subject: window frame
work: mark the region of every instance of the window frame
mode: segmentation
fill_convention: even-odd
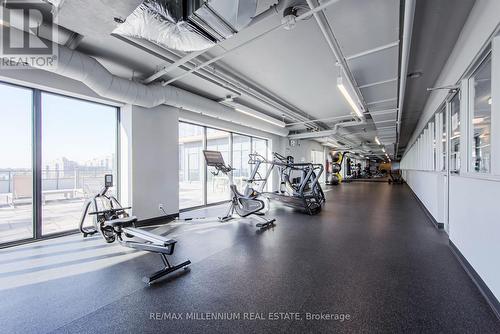
[[[31,152],[32,158],[33,190],[32,213],[33,229],[31,238],[25,238],[3,243],[0,243],[0,249],[25,244],[78,233],[77,223],[75,229],[59,232],[47,234],[42,234],[42,198],[41,194],[42,188],[42,138],[41,134],[42,122],[42,94],[50,94],[67,98],[110,107],[115,109],[115,132],[116,180],[116,197],[120,199],[120,179],[121,172],[120,163],[121,157],[120,124],[121,107],[115,104],[92,100],[91,98],[86,98],[49,90],[37,88],[26,85],[0,80],[0,84],[30,90],[32,94],[31,103],[31,116],[32,120],[31,124],[32,140]]]
[[[229,153],[230,161],[225,163],[233,164],[234,160],[233,139],[234,135],[248,137],[250,138],[250,152],[254,151],[253,150],[253,143],[254,139],[264,140],[266,143],[266,160],[269,155],[270,140],[272,139],[255,135],[247,134],[218,127],[210,125],[206,125],[194,122],[188,120],[178,119],[178,124],[182,123],[200,127],[204,128],[203,133],[204,133],[203,144],[203,149],[207,149],[207,130],[210,129],[219,131],[223,131],[229,134]],[[207,177],[208,169],[205,163],[204,170],[205,176],[203,182],[202,181],[203,204],[195,206],[179,209],[180,213],[202,208],[219,205],[230,201],[230,199],[222,201],[216,202],[212,202],[208,203],[207,198]],[[180,208],[180,202],[179,205]]]
[[[493,175],[492,170],[492,155],[494,142],[491,139],[491,133],[490,134],[490,162],[489,171],[487,172],[475,171],[474,166],[475,161],[472,156],[473,150],[474,126],[473,122],[475,110],[475,96],[471,87],[473,78],[487,61],[493,61],[492,49],[491,47],[486,50],[479,60],[475,62],[465,79],[467,83],[467,93],[468,101],[465,116],[466,114],[466,132],[467,138],[465,138],[466,142],[466,149],[467,157],[466,161],[467,167],[465,171],[468,174],[482,176],[484,177]],[[493,128],[492,118],[493,110],[491,107],[490,114],[490,133]],[[491,69],[491,80],[493,77],[493,69]],[[493,87],[491,87],[491,95],[493,95]]]

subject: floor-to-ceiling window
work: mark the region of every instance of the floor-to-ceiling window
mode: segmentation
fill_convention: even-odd
[[[17,240],[33,238],[33,208],[32,201],[33,197],[32,148],[32,90],[3,84],[0,84],[0,99],[1,103],[0,110],[0,244]]]
[[[229,177],[221,173],[217,175],[213,175],[212,170],[207,170],[207,204],[215,203],[227,200],[229,199]],[[231,164],[230,155],[230,133],[225,131],[218,130],[210,128],[207,128],[207,150],[220,151],[226,164]]]
[[[0,110],[0,197],[0,244],[10,243],[28,239],[38,239],[48,235],[56,235],[64,232],[77,230],[83,202],[98,192],[103,185],[104,174],[113,174],[118,181],[116,156],[118,139],[117,133],[118,111],[116,107],[96,103],[49,93],[36,89],[0,84],[0,99],[2,103]]]
[[[204,205],[203,183],[204,179],[204,160],[202,152],[204,148],[204,127],[186,123],[179,123],[179,205],[180,209]]]
[[[42,185],[42,234],[51,234],[75,229],[80,216],[83,202],[94,195],[104,186],[104,174],[113,174],[116,181],[116,108],[104,105],[47,93],[42,93],[41,99],[42,141],[42,161],[41,165]]]
[[[252,137],[252,153],[256,153],[260,155],[267,160],[268,156],[268,141],[264,139]],[[257,172],[256,179],[260,179],[264,178],[267,174],[269,166],[268,164],[261,164]],[[258,189],[261,185],[263,181],[255,181],[253,187]],[[269,183],[271,182],[266,182],[264,189],[265,191],[269,190]],[[250,166],[251,169],[255,166]]]
[[[233,167],[232,177],[239,190],[243,191],[253,166],[249,165],[249,153],[256,152],[267,158],[269,146],[267,140],[208,127],[179,121],[179,209],[186,209],[211,204],[219,203],[230,199],[230,193],[229,188],[230,178],[224,174],[213,175],[213,168],[207,168],[202,153],[203,149],[220,151],[226,164]],[[264,166],[262,171],[266,171]],[[260,175],[265,176],[265,172]]]
[[[267,159],[268,155],[268,153],[267,140],[253,137],[252,140],[252,153],[257,153]]]
[[[237,134],[233,134],[233,141],[232,145],[233,149],[233,180],[237,187],[241,190],[245,183],[244,179],[245,181],[250,175],[250,167],[248,163],[249,159],[249,155],[251,150],[251,137]]]

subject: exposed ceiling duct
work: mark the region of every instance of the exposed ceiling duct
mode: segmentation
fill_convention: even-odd
[[[364,119],[362,120],[355,120],[351,121],[339,122],[334,125],[333,129],[329,130],[316,131],[306,132],[294,134],[288,136],[289,139],[308,139],[315,138],[332,136],[337,134],[340,128],[366,124]]]
[[[210,0],[206,1],[196,0],[144,0],[113,33],[124,36],[144,39],[166,48],[186,52],[206,50],[215,44],[228,38],[249,24],[255,14],[257,6],[257,0]]]
[[[147,85],[113,75],[95,59],[75,50],[59,45],[57,49],[58,55],[58,61],[57,66],[49,67],[35,63],[31,65],[36,68],[54,73],[74,80],[83,83],[100,96],[104,98],[147,108],[152,108],[164,104],[237,124],[249,126],[280,136],[287,136],[289,131],[284,126],[275,125],[263,120],[260,120],[253,116],[245,115],[232,108],[201,96],[173,86],[164,87],[160,84]],[[10,27],[10,33],[12,38],[23,40],[27,33],[23,31]]]
[[[40,68],[75,80],[83,83],[98,94],[103,97],[130,104],[150,108],[164,104],[199,113],[212,117],[239,124],[254,122],[259,129],[285,137],[289,132],[284,128],[264,122],[259,122],[251,117],[245,117],[231,108],[206,98],[172,86],[164,87],[160,84],[146,85],[112,75],[95,59],[76,51],[61,46],[57,49],[59,53],[58,66],[53,68]]]

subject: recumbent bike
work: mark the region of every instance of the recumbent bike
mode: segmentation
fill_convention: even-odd
[[[182,268],[186,269],[191,262],[190,260],[185,261],[177,265],[171,265],[167,257],[174,253],[175,246],[177,241],[135,227],[137,221],[137,217],[128,215],[127,211],[132,207],[123,207],[114,196],[108,193],[109,189],[113,186],[113,175],[107,174],[105,177],[105,183],[103,189],[96,195],[85,203],[83,212],[81,218],[79,228],[84,237],[99,233],[108,244],[117,241],[123,246],[142,251],[146,251],[159,254],[164,264],[164,268],[143,279],[145,283],[150,284],[166,275]],[[93,226],[84,226],[86,215],[92,216]],[[93,211],[89,212],[91,206]]]

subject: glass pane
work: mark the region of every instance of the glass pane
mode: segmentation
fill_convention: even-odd
[[[446,164],[447,144],[447,119],[445,110],[444,109],[441,113],[442,127],[442,156],[441,160],[442,166],[441,170],[444,171],[446,170]]]
[[[114,174],[114,180],[118,180],[116,173],[116,130],[117,120],[116,115],[117,109],[113,107],[57,95],[42,93],[42,171],[42,233],[46,235],[76,229],[81,214],[82,206],[86,199],[92,197],[104,186],[104,174]]]
[[[432,170],[437,170],[437,158],[436,160],[437,152],[437,147],[436,145],[438,136],[437,135],[437,117],[435,117],[433,118],[432,127],[432,167],[431,165]]]
[[[490,135],[491,129],[491,77],[491,59],[487,59],[471,78],[469,83],[470,85],[471,96],[474,102],[472,122],[473,131],[471,140],[472,170],[476,172],[490,173],[491,139]]]
[[[33,190],[32,171],[32,94],[31,90],[7,85],[0,84],[0,99],[2,103],[0,109],[0,209],[0,244],[11,241],[33,238],[32,194]]]
[[[203,205],[203,172],[205,164],[202,151],[204,146],[203,143],[204,131],[203,127],[180,122],[179,125],[179,205],[180,209]]]
[[[252,138],[252,153],[257,153],[261,155],[265,158],[267,159],[267,140],[258,138]]]
[[[214,168],[209,168],[207,172],[207,204],[229,200],[229,177],[221,173],[215,177],[211,172]],[[210,150],[220,151],[222,154],[226,164],[230,164],[229,138],[230,134],[228,132],[207,128],[207,149]]]
[[[459,94],[456,94],[454,98],[450,101],[450,119],[451,123],[450,128],[450,161],[449,171],[460,171],[460,107]]]
[[[233,180],[237,187],[241,190],[245,187],[245,183],[243,180],[247,179],[250,175],[250,170],[248,162],[249,158],[250,150],[250,137],[245,136],[241,135],[233,134],[233,168],[236,168],[233,172]]]
[[[268,155],[268,150],[267,146],[268,144],[267,140],[253,137],[252,140],[252,153],[257,153],[267,159]],[[256,175],[256,179],[263,179],[267,174],[269,166],[268,164],[261,164],[258,170]],[[262,182],[256,181],[252,187],[252,188],[257,189],[261,188]],[[268,180],[262,190],[267,191],[271,180]],[[249,168],[254,168],[255,165],[253,165]]]

